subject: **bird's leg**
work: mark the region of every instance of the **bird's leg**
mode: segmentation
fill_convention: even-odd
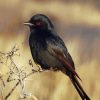
[[[40,71],[38,72],[47,72],[51,70],[43,69],[42,68],[38,70]]]
[[[37,70],[40,72],[48,72],[50,70],[45,69],[44,70],[41,66],[37,65],[39,69]]]
[[[58,71],[60,70],[56,67],[50,67],[50,71]]]

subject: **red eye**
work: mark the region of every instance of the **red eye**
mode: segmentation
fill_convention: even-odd
[[[40,20],[39,22],[38,20],[35,24],[37,25],[35,26],[40,26],[41,24]]]

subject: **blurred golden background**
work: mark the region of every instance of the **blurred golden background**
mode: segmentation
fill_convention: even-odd
[[[65,42],[68,49],[75,63],[77,71],[82,80],[82,85],[85,90],[92,100],[100,100],[100,77],[99,79],[100,71],[100,53],[99,55],[100,49],[100,1],[98,0],[0,0],[0,51],[5,52],[6,52],[12,49],[12,48],[15,44],[19,45],[20,49],[20,54],[21,54],[20,58],[18,57],[14,58],[17,65],[22,66],[27,65],[29,59],[32,59],[30,51],[28,44],[29,30],[26,26],[23,25],[24,22],[30,19],[31,16],[40,13],[46,14],[52,21],[55,26],[55,29]],[[25,81],[25,91],[37,97],[38,100],[80,100],[80,98],[76,91],[72,85],[68,77],[59,72],[54,73],[52,72],[44,72],[42,73],[38,73],[31,76]],[[11,95],[8,99],[9,100],[20,100],[20,96],[19,89],[20,91],[20,86],[18,86]],[[7,83],[7,85],[3,91],[2,95],[5,96],[9,93],[10,90],[16,82],[12,81],[13,82]],[[0,74],[5,74],[8,70],[7,66],[0,63]],[[29,99],[24,99],[27,100],[34,100],[31,98],[27,98]],[[2,96],[1,95],[1,100],[2,100]]]

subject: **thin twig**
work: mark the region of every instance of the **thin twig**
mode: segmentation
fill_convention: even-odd
[[[12,93],[19,84],[20,83],[20,79],[14,86],[10,92],[6,95],[5,100],[7,100]],[[25,79],[34,73],[39,72],[39,70],[35,71],[37,70],[35,70],[32,72],[27,75],[25,75],[27,76],[22,79],[24,80]]]
[[[6,74],[9,74],[7,79],[6,82],[8,82],[12,81],[17,80],[17,82],[10,91],[4,98],[4,100],[7,100],[11,95],[18,85],[20,84],[22,92],[22,96],[25,98],[28,96],[24,91],[25,86],[24,81],[24,80],[33,74],[37,72],[41,72],[44,71],[39,68],[38,70],[35,70],[33,64],[31,60],[29,60],[29,64],[31,67],[31,72],[30,72],[26,74],[25,70],[26,66],[24,69],[20,69],[16,64],[14,61],[14,57],[12,57],[18,54],[16,53],[19,49],[20,48],[16,48],[16,44],[11,50],[11,51],[6,52],[8,53],[4,53],[0,52],[0,58],[1,56],[0,61],[1,62],[5,62],[6,61],[7,62],[9,58],[10,62],[10,65],[8,67],[10,71]],[[4,86],[5,86],[5,84],[1,76],[0,75],[0,80],[1,80]],[[30,96],[35,100],[37,100],[37,99],[34,95]],[[18,78],[14,78],[13,76],[14,75]]]

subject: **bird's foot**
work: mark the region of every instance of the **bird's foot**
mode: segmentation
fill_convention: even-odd
[[[48,72],[50,70],[39,68],[38,71],[41,72]]]

